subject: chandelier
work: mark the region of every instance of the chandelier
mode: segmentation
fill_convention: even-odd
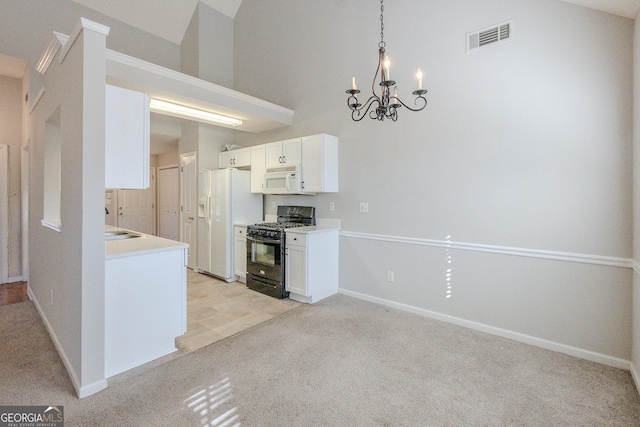
[[[372,119],[376,119],[382,121],[387,117],[397,122],[397,109],[403,106],[411,111],[420,111],[426,107],[427,101],[423,95],[428,92],[422,88],[422,71],[418,69],[417,74],[418,84],[418,88],[411,93],[416,96],[414,102],[416,108],[410,107],[397,97],[397,93],[396,82],[390,79],[390,60],[385,54],[386,43],[384,41],[384,24],[383,15],[384,9],[383,0],[381,0],[380,15],[380,35],[381,39],[378,44],[379,52],[378,65],[373,80],[371,89],[373,95],[363,104],[359,103],[357,96],[360,91],[357,87],[354,76],[352,79],[352,87],[345,92],[350,95],[347,100],[348,105],[351,110],[352,121],[361,121],[367,114]],[[379,73],[380,75],[380,88],[378,95],[375,90],[375,83]],[[370,111],[373,106],[375,108]]]

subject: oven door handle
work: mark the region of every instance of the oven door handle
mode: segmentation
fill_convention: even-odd
[[[257,242],[260,243],[264,243],[281,244],[284,243],[280,240],[276,240],[264,239],[260,238],[258,239],[248,236],[245,238],[249,241]]]

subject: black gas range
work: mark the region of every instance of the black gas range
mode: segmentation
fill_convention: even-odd
[[[247,288],[281,299],[286,298],[290,295],[286,290],[285,275],[286,262],[285,249],[285,241],[286,229],[315,225],[315,208],[304,206],[277,206],[277,222],[256,224],[247,226]]]

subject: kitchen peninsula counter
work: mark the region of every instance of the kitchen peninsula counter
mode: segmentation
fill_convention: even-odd
[[[120,240],[109,240],[105,242],[106,246],[106,260],[123,257],[136,256],[159,252],[170,251],[188,248],[189,244],[173,240],[127,230],[111,226],[107,226],[105,230],[108,232],[123,231],[135,234],[141,235],[141,237],[132,238]]]
[[[141,236],[106,241],[105,278],[105,377],[108,378],[176,351],[175,338],[184,334],[187,328],[186,269],[188,244],[158,237],[107,226],[106,232],[126,231]]]

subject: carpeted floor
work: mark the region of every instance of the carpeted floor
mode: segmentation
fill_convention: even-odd
[[[0,307],[0,405],[64,405],[66,426],[460,426],[640,426],[640,400],[628,372],[350,298],[337,295],[312,306],[302,305],[272,320],[114,384],[102,392],[81,400],[77,399],[65,371],[31,302]]]

